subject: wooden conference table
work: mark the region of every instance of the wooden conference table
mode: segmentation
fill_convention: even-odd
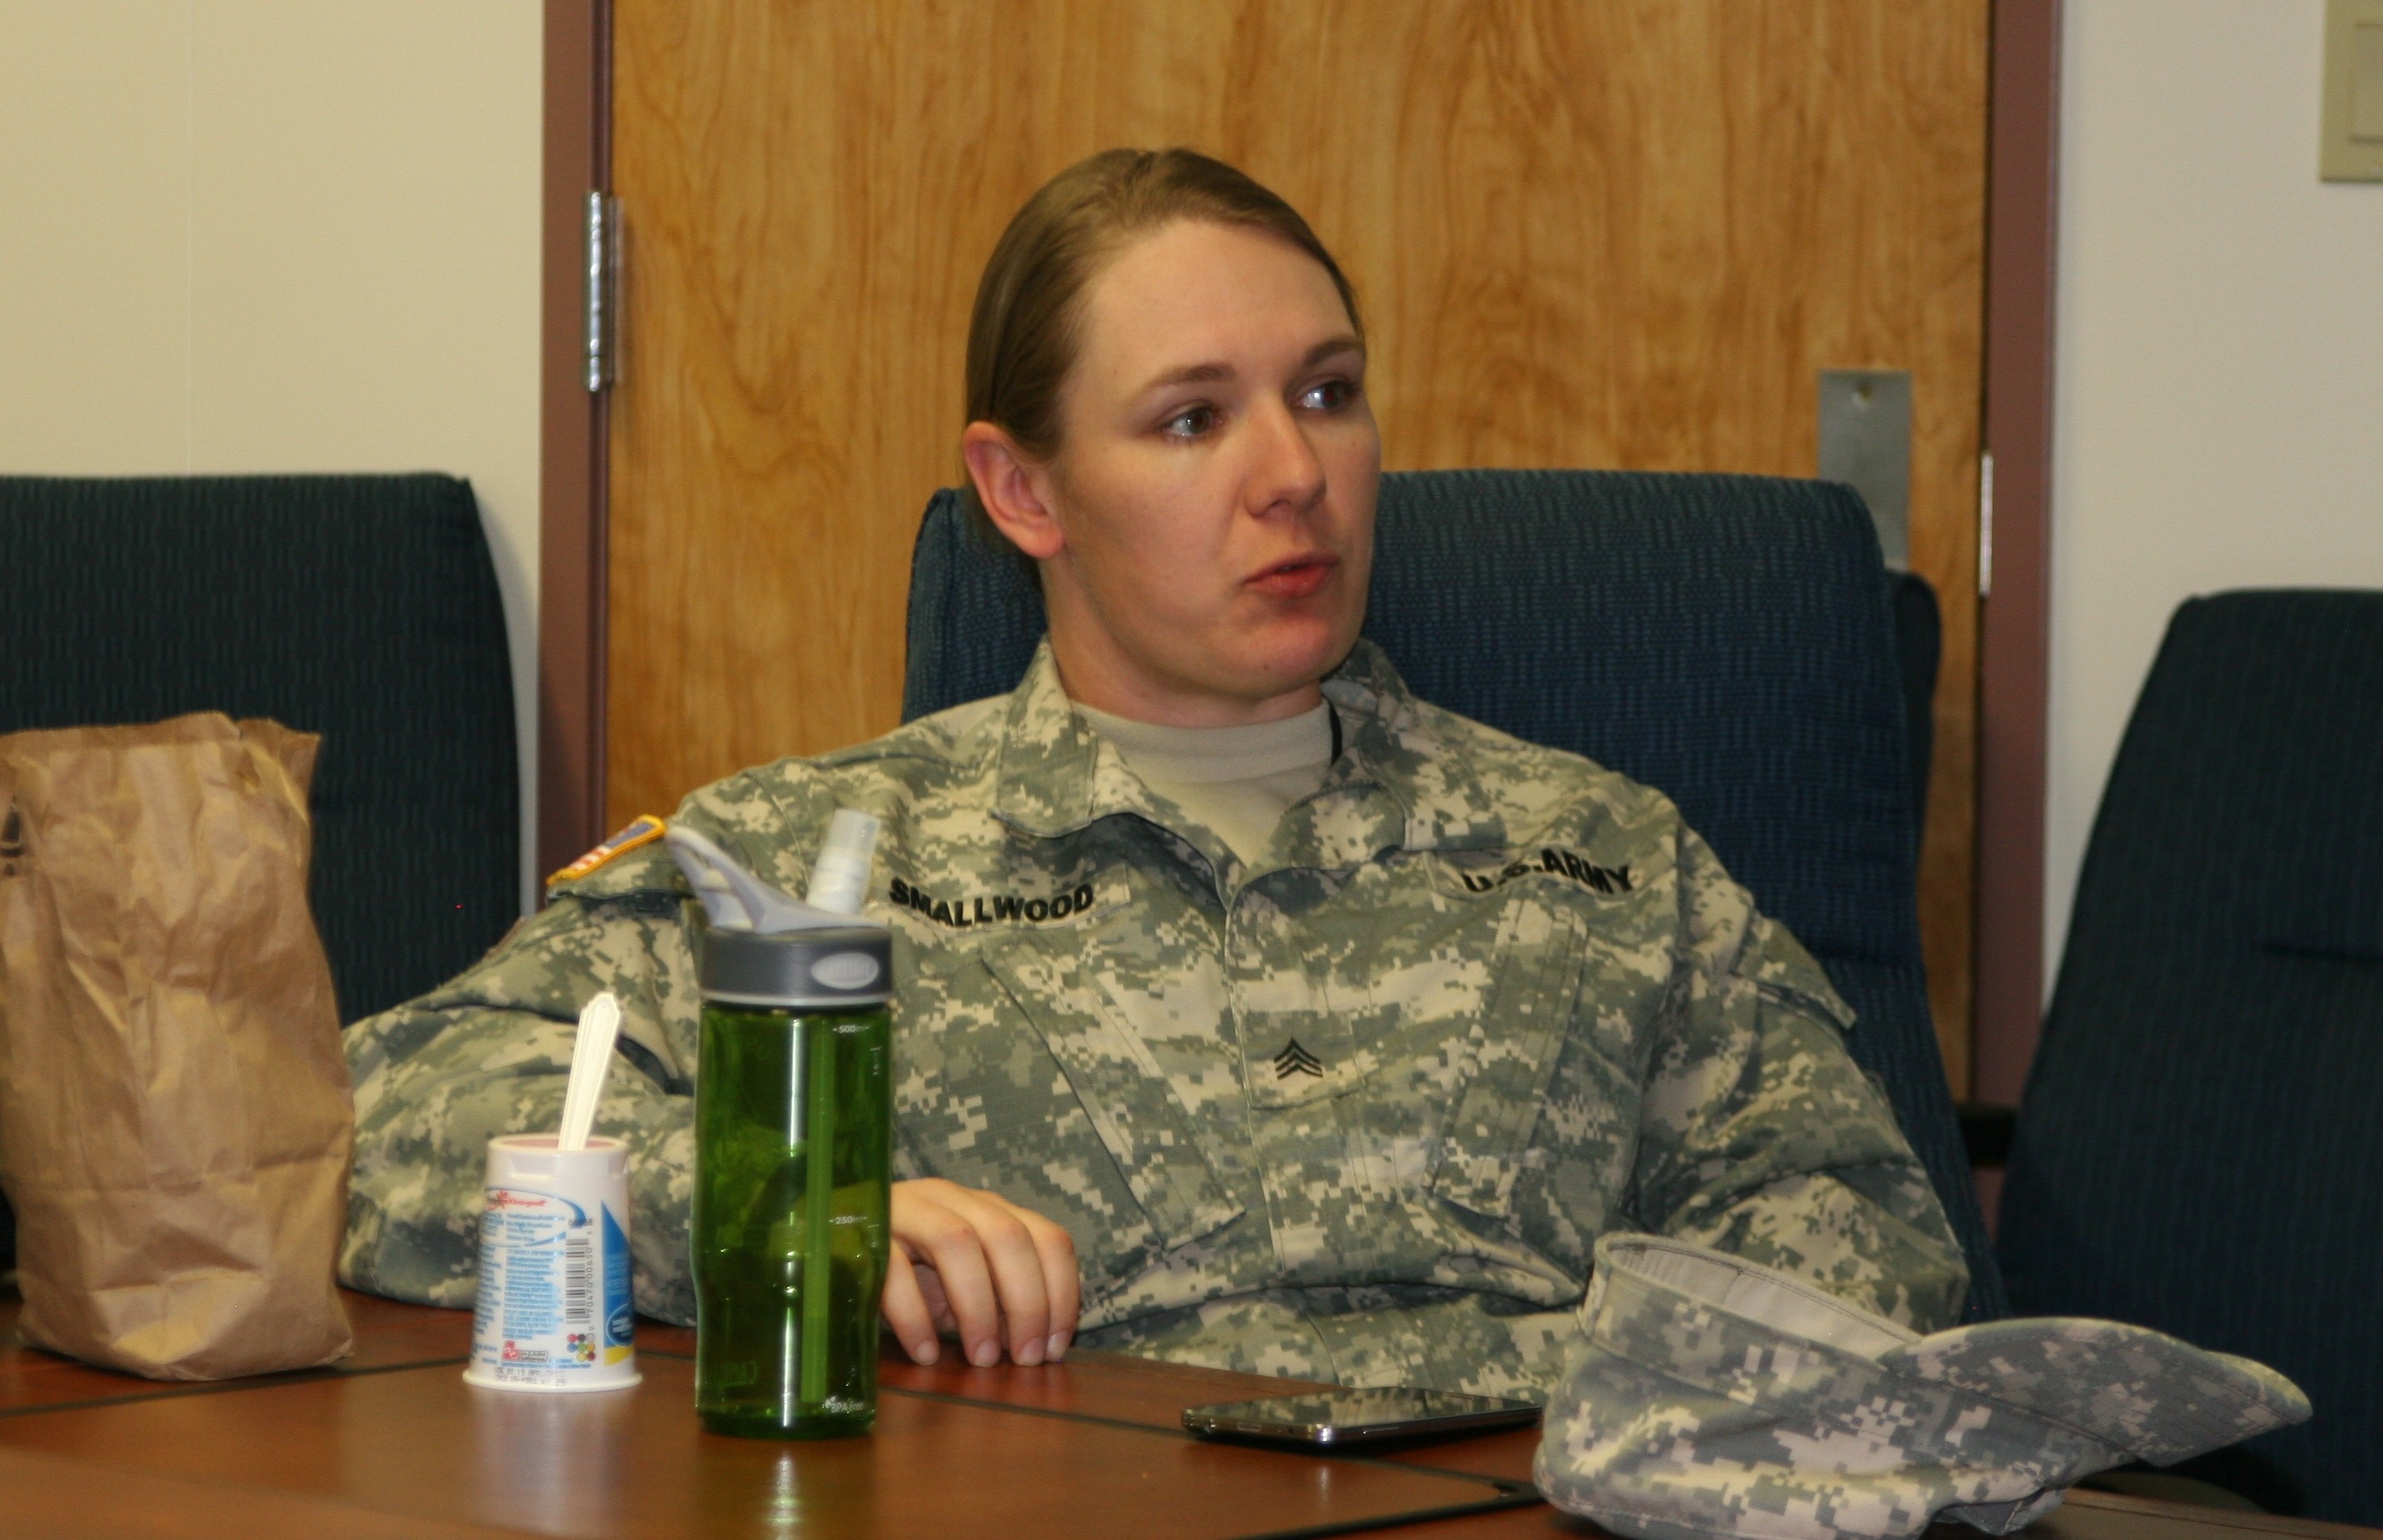
[[[1202,1442],[1180,1430],[1183,1407],[1286,1389],[1283,1382],[1090,1353],[1036,1369],[885,1364],[878,1431],[867,1438],[800,1445],[705,1435],[692,1416],[692,1332],[640,1323],[642,1385],[629,1391],[558,1398],[472,1389],[462,1383],[470,1316],[350,1294],[356,1352],[339,1369],[202,1386],[151,1384],[15,1345],[16,1300],[0,1298],[0,1536],[426,1540],[528,1534],[581,1536],[995,1536],[1278,1537],[1357,1533],[1414,1540],[1542,1540],[1602,1534],[1537,1503],[1527,1484],[1536,1432],[1496,1435],[1372,1457],[1322,1457]],[[2253,1540],[2257,1535],[2376,1535],[2376,1532],[2080,1492],[2031,1534],[2081,1540]]]

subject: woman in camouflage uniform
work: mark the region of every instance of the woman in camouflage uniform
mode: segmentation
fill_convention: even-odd
[[[1560,1373],[1599,1234],[1648,1230],[1730,1249],[1922,1329],[1955,1317],[1966,1270],[1927,1177],[1841,1041],[1850,1015],[1806,952],[1755,908],[1663,796],[1580,758],[1521,743],[1413,698],[1386,658],[1361,639],[1379,457],[1356,302],[1338,266],[1296,213],[1234,170],[1189,153],[1109,152],[1066,172],[1019,212],[986,269],[971,326],[964,457],[982,511],[1039,570],[1050,634],[1019,688],[839,753],[751,770],[692,795],[676,816],[795,892],[837,806],[874,812],[886,829],[868,909],[896,930],[898,1164],[888,1327],[923,1361],[951,1335],[976,1363],[1058,1358],[1072,1341],[1189,1361],[1352,1383],[1543,1390]],[[656,843],[578,862],[505,945],[443,990],[351,1029],[360,1130],[345,1276],[359,1287],[456,1306],[471,1301],[480,1153],[490,1134],[553,1125],[575,1012],[600,987],[620,992],[628,1025],[600,1125],[633,1142],[639,1306],[672,1320],[691,1316],[685,1248],[696,1003],[685,888]]]

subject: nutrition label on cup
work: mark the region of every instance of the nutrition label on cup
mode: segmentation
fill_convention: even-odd
[[[475,1369],[499,1383],[561,1388],[607,1359],[608,1337],[618,1336],[624,1348],[632,1316],[626,1305],[627,1261],[624,1237],[619,1265],[606,1267],[605,1229],[620,1234],[602,1209],[595,1213],[551,1194],[511,1189],[489,1189],[482,1224],[482,1281],[475,1319]],[[619,1274],[621,1309],[607,1311],[608,1272]],[[619,1316],[619,1332],[608,1331],[611,1314]]]

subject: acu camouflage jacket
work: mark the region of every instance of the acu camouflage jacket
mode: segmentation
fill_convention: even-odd
[[[1621,1229],[1673,1234],[1793,1272],[1885,1316],[1924,1328],[1954,1320],[1966,1283],[1959,1248],[1885,1101],[1844,1050],[1851,1015],[1803,948],[1757,911],[1666,798],[1579,758],[1527,745],[1413,698],[1381,653],[1364,643],[1327,684],[1344,744],[1319,793],[1291,809],[1253,865],[1141,782],[1068,707],[1046,646],[1013,695],[930,717],[858,748],[749,770],[693,794],[677,813],[763,876],[798,893],[833,808],[849,805],[884,821],[868,910],[895,930],[897,1162],[903,1172],[992,1189],[1065,1225],[1080,1250],[1086,1346],[1339,1382],[1544,1391],[1562,1373],[1599,1235]],[[692,1318],[686,1243],[698,1003],[690,931],[701,914],[659,842],[555,886],[551,904],[449,986],[349,1029],[359,1134],[343,1276],[361,1288],[453,1306],[471,1303],[484,1143],[492,1134],[555,1125],[578,1008],[601,987],[620,993],[627,1037],[598,1127],[631,1140],[638,1306],[668,1319]]]

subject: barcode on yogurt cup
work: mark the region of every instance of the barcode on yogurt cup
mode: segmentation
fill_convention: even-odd
[[[555,1135],[505,1135],[489,1141],[480,1232],[479,1272],[472,1357],[463,1378],[480,1387],[549,1392],[616,1389],[639,1383],[635,1359],[625,1146],[618,1140],[593,1137],[583,1151],[560,1152]]]

